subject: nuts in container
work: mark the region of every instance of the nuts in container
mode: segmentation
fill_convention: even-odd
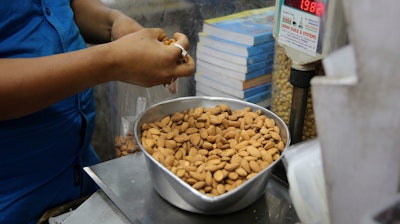
[[[116,157],[119,157],[128,155],[133,153],[139,151],[139,148],[133,136],[133,134],[132,132],[128,132],[128,134],[124,136],[116,136],[114,140]]]
[[[119,115],[120,119],[114,121],[119,121],[119,123],[115,123],[114,130],[117,130],[114,136],[115,155],[118,159],[118,157],[125,156],[136,152],[140,150],[134,137],[133,130],[132,132],[133,125],[137,117],[133,116],[125,115],[126,116]],[[120,104],[120,110],[125,114],[135,114],[137,115],[146,109],[147,99],[144,97],[139,96],[136,100],[135,110],[136,109],[135,113],[127,109],[132,108],[132,106],[127,103],[128,101],[123,102],[126,104]]]
[[[287,145],[281,137],[281,129],[275,124],[275,120],[266,116],[259,110],[252,111],[251,107],[235,110],[231,110],[227,104],[220,104],[209,108],[200,106],[165,116],[155,122],[142,124],[141,144],[146,151],[156,160],[181,179],[200,192],[209,196],[218,196],[230,191],[256,175],[280,157],[282,151]]]
[[[274,65],[272,75],[272,88],[271,107],[271,111],[278,115],[288,126],[290,119],[290,114],[292,98],[293,87],[290,83],[289,80],[291,65],[291,61],[289,57],[285,54],[284,48],[276,44],[275,48]],[[317,136],[317,132],[316,127],[312,101],[311,91],[310,90],[308,95],[307,100],[306,112],[304,120],[304,126],[302,136],[302,140],[305,140],[313,138]],[[321,73],[322,69],[318,72]]]

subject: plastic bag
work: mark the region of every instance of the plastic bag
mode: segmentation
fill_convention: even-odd
[[[147,108],[151,105],[160,101],[176,97],[177,95],[172,93],[165,87],[161,85],[148,88],[133,85],[120,82],[110,82],[110,102],[111,112],[112,132],[114,140],[115,150],[115,156],[118,157],[128,155],[134,153],[139,150],[133,135],[133,126],[137,117]]]
[[[291,197],[298,216],[302,223],[313,224],[325,224],[329,223],[329,216],[327,204],[327,200],[321,154],[320,145],[317,139],[307,141],[293,145],[284,153],[283,161],[287,172],[287,176],[289,184],[289,193]]]

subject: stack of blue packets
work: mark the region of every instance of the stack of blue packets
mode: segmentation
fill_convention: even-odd
[[[195,76],[196,84],[196,95],[211,96],[217,96],[235,98],[258,104],[265,107],[269,106],[271,95],[271,81],[273,66],[274,50],[275,42],[273,37],[274,15],[274,7],[269,7],[245,11],[221,17],[205,20],[203,24],[203,30],[199,34],[199,41],[197,45],[196,62],[197,67]]]

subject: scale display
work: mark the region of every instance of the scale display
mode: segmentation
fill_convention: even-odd
[[[285,0],[284,3],[284,5],[288,6],[313,14],[317,16],[322,16],[325,12],[325,2],[322,0],[300,0],[302,1],[294,0]]]
[[[306,55],[311,58],[317,58],[323,52],[323,40],[325,32],[325,23],[328,4],[328,0],[283,0],[278,3],[279,7],[279,12],[277,13],[279,17],[277,21],[278,35],[278,43],[287,47],[292,48]]]

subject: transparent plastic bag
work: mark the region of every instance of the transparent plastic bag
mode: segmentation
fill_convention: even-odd
[[[313,224],[325,224],[329,223],[329,216],[327,204],[326,188],[325,183],[322,161],[320,145],[317,139],[314,139],[293,145],[284,153],[283,161],[287,172],[287,176],[289,184],[289,192],[297,214],[302,223]]]
[[[115,150],[115,156],[118,157],[128,155],[134,153],[139,150],[133,135],[133,126],[137,117],[147,108],[151,105],[160,101],[176,97],[177,95],[172,93],[165,87],[161,85],[148,88],[133,85],[120,82],[109,82],[110,97],[111,119]]]

